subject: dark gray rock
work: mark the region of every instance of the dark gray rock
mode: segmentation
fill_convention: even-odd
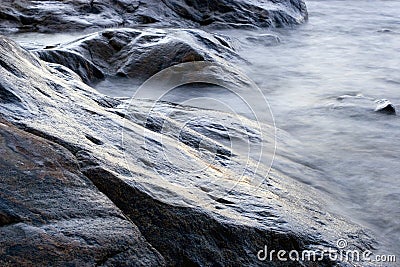
[[[389,115],[396,115],[396,110],[393,104],[389,101],[385,99],[381,100],[378,100],[376,101],[377,105],[376,109],[375,107],[375,112],[377,112]]]
[[[91,62],[79,54],[67,51],[57,50],[59,51],[53,50],[44,50],[42,51],[37,51],[37,53],[41,59],[48,62],[57,63],[66,67],[72,70],[79,75],[84,82],[89,84],[100,80],[105,77],[102,71],[98,68]]]
[[[91,181],[80,172],[76,158],[67,150],[61,146],[32,134],[19,130],[4,119],[0,118],[0,205],[0,266],[65,266],[69,265],[90,266],[98,265],[111,266],[156,266],[165,265],[164,259],[143,237],[136,226],[128,220],[112,202],[93,185]]]
[[[81,236],[84,242],[106,246],[122,247],[129,251],[104,265],[117,265],[121,262],[131,263],[130,258],[143,255],[162,264],[162,259],[143,242],[136,246],[122,238],[101,239],[117,231],[127,231],[127,237],[133,236],[134,222],[148,242],[166,259],[167,266],[298,266],[298,262],[280,262],[275,257],[271,263],[257,260],[257,252],[267,244],[270,249],[298,250],[335,247],[338,239],[343,238],[359,250],[372,249],[375,243],[366,230],[325,210],[327,198],[317,191],[290,178],[275,169],[269,170],[262,160],[256,173],[242,173],[244,167],[257,165],[255,161],[238,151],[226,148],[224,130],[217,125],[223,120],[235,138],[245,142],[249,131],[253,137],[249,139],[256,145],[259,140],[254,121],[243,118],[244,127],[239,127],[230,114],[184,107],[173,107],[166,103],[164,109],[175,109],[175,116],[169,116],[161,109],[155,113],[151,122],[147,127],[147,111],[152,102],[132,100],[128,109],[122,100],[112,99],[99,94],[61,67],[61,72],[33,56],[3,36],[0,40],[0,80],[3,103],[0,107],[0,116],[23,130],[57,144],[50,150],[70,152],[66,162],[78,161],[81,172],[104,194],[96,193],[102,201],[93,207],[92,203],[80,203],[87,211],[68,209],[59,210],[63,202],[73,206],[80,198],[67,201],[69,196],[85,191],[96,192],[91,183],[70,167],[57,187],[53,187],[53,181],[45,175],[38,185],[28,187],[24,184],[8,188],[7,194],[29,196],[34,212],[31,218],[69,218],[93,216],[106,209],[108,226],[96,226],[96,219],[86,228],[75,221],[63,221],[58,225],[47,225],[42,229],[23,227],[18,223],[24,213],[10,212],[8,208],[1,207],[2,239],[11,240],[20,233],[25,236],[35,236],[25,242],[34,242],[38,252],[43,243],[50,258],[42,257],[43,265],[66,261],[62,255],[52,253],[72,246],[53,242],[40,232],[47,231],[52,238]],[[30,258],[32,247],[15,246],[11,241],[1,246],[3,255],[11,259],[16,252],[22,262]],[[191,125],[183,140],[157,126],[169,121],[169,130],[182,129],[183,123],[193,118],[193,114],[208,119],[210,123],[200,121]],[[211,150],[197,151],[195,144],[206,139],[205,147],[218,146],[224,158],[203,166]],[[11,174],[2,175],[1,189],[14,181]],[[317,266],[350,266],[325,259]],[[103,194],[107,196],[133,223],[128,223],[121,214]],[[95,261],[97,253],[86,253],[85,262]],[[266,132],[262,138],[268,141],[274,139],[274,134]],[[46,151],[42,153],[54,160],[61,157]],[[19,158],[12,159],[1,164],[17,165]],[[25,204],[10,197],[11,205],[17,206]],[[172,154],[174,162],[163,159],[165,153]],[[82,249],[75,252],[78,259],[87,251]],[[32,174],[21,172],[21,179],[26,180]],[[74,183],[79,183],[78,190],[69,190]],[[303,262],[303,266],[315,266],[314,262]],[[55,163],[49,165],[49,171],[59,166]],[[33,173],[41,177],[40,169]],[[16,231],[7,230],[10,224]],[[116,251],[104,248],[105,253]],[[72,253],[64,256],[76,258]],[[119,133],[123,133],[123,144]],[[30,161],[30,156],[22,162]]]
[[[150,28],[145,30],[125,29],[106,30],[96,33],[84,36],[74,41],[50,49],[36,50],[37,55],[43,60],[63,65],[76,72],[87,83],[93,82],[105,76],[119,76],[132,78],[143,81],[162,70],[171,66],[181,63],[197,61],[223,62],[229,64],[226,60],[239,58],[230,44],[228,38],[218,35],[207,33],[201,30],[167,30]]]
[[[304,1],[268,1],[238,0],[234,1],[230,0],[212,0],[208,1],[192,0],[163,0],[163,2],[180,16],[189,20],[196,22],[201,25],[205,25],[216,24],[234,27],[238,27],[250,25],[261,27],[269,27],[271,26],[278,27],[286,25],[298,24],[307,19],[307,11]]]
[[[129,27],[146,24],[174,27],[188,27],[206,25],[214,27],[244,27],[248,26],[259,27],[281,26],[302,23],[307,19],[307,11],[303,0],[265,0],[261,1],[247,0],[211,0],[207,1],[199,0],[149,0],[145,1],[109,0],[102,1],[96,0],[39,1],[25,0],[17,1],[2,1],[2,7],[0,11],[0,32],[13,32],[24,31],[47,32],[72,31],[88,29],[98,29],[108,27]]]

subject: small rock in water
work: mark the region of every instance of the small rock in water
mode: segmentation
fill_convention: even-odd
[[[390,115],[396,115],[396,111],[394,106],[389,100],[383,99],[382,100],[378,100],[376,101],[377,105],[376,109],[375,107],[375,112],[378,112]]]
[[[341,101],[345,99],[360,99],[365,98],[363,94],[359,93],[355,95],[347,94],[343,95],[336,98],[337,100]]]
[[[376,32],[380,33],[392,33],[393,31],[389,29],[383,28],[385,29],[381,29]]]
[[[246,40],[251,42],[263,45],[268,46],[278,45],[281,41],[279,37],[279,36],[272,34],[263,34],[256,36],[252,36],[246,37]]]

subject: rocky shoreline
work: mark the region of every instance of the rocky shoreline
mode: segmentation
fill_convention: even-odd
[[[221,1],[213,0],[209,1],[153,0],[142,1],[116,0],[99,1],[95,0],[40,1],[23,0],[25,1],[5,1],[0,12],[1,32],[48,32],[71,31],[90,29],[98,29],[110,27],[136,27],[140,25],[148,25],[166,27],[191,27],[208,26],[215,28],[266,27],[278,27],[299,24],[305,21],[308,15],[305,3],[300,0],[265,0],[261,1],[243,0],[225,0]]]
[[[185,106],[178,106],[165,102],[161,108],[172,111],[167,118],[163,112],[154,113],[149,121],[147,112],[152,101],[132,99],[127,110],[127,100],[100,95],[91,85],[105,77],[125,77],[145,80],[159,71],[179,63],[205,61],[222,66],[232,66],[240,59],[228,37],[210,33],[206,29],[214,27],[263,27],[292,25],[308,19],[303,1],[259,1],[241,0],[212,1],[206,6],[200,1],[117,1],[19,1],[8,5],[0,13],[2,32],[29,31],[48,32],[116,26],[135,27],[101,30],[65,44],[28,51],[5,36],[0,36],[0,150],[3,156],[0,161],[0,266],[293,266],[315,266],[315,262],[282,262],[275,257],[267,262],[258,260],[257,253],[266,246],[275,250],[296,251],[336,248],[338,239],[346,239],[358,250],[373,250],[376,243],[367,230],[326,210],[325,196],[262,162],[255,173],[242,173],[245,164],[257,165],[256,161],[229,147],[225,142],[228,137],[256,146],[260,144],[256,123],[248,118],[240,118],[244,126],[238,125],[231,114]],[[206,159],[197,153],[205,139],[206,148],[216,148],[217,160],[200,173],[188,172],[190,168],[201,169]],[[206,118],[192,122],[178,138],[159,129],[167,121],[171,129],[181,129],[194,117]],[[181,169],[159,157],[167,147],[181,161]],[[235,73],[222,73],[215,71],[215,77],[222,75],[233,84],[241,83],[247,79]],[[287,150],[275,155],[281,166],[295,166]],[[317,266],[353,266],[353,264],[324,258]],[[263,133],[263,140],[273,143],[274,134]],[[254,190],[253,180],[264,181]],[[217,128],[223,118],[225,129]],[[150,22],[152,27],[136,27]],[[203,29],[187,29],[194,27],[208,27]],[[239,183],[235,177],[242,177]]]

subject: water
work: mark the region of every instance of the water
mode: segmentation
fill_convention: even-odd
[[[302,146],[297,148],[299,153],[307,155],[313,166],[317,166],[324,174],[318,177],[301,177],[302,180],[332,195],[337,202],[332,204],[332,209],[373,230],[384,245],[380,248],[382,252],[400,253],[400,142],[400,118],[396,116],[381,115],[373,112],[375,105],[372,99],[388,99],[400,109],[400,1],[327,1],[307,1],[310,19],[308,23],[294,29],[277,30],[282,44],[268,47],[257,46],[243,47],[240,54],[254,64],[247,68],[248,73],[260,86],[270,102],[277,126],[287,131],[301,142]],[[237,31],[233,33],[241,40],[249,33]],[[343,95],[350,95],[341,101],[336,98]]]
[[[382,244],[379,249],[381,253],[396,253],[399,258],[400,244],[400,117],[374,113],[375,99],[389,99],[397,108],[400,114],[400,1],[362,0],[358,1],[310,0],[307,4],[309,12],[309,22],[294,29],[262,30],[258,32],[246,30],[223,31],[222,34],[234,37],[237,41],[236,45],[239,54],[252,64],[239,66],[259,85],[271,105],[277,127],[283,129],[300,142],[296,152],[307,158],[308,164],[318,169],[320,175],[314,176],[303,173],[292,173],[291,176],[324,192],[336,200],[327,208],[373,230]],[[132,82],[125,80],[107,80],[98,85],[98,90],[113,96],[132,96]],[[277,34],[282,42],[267,46],[261,43],[249,42],[246,37],[267,34]],[[58,35],[40,36],[40,42],[47,44],[57,43],[60,39]],[[31,43],[34,34],[14,36],[16,40],[34,47]],[[205,97],[220,97],[221,92],[215,93],[207,89]],[[192,92],[194,97],[202,97],[197,90]],[[65,41],[75,36],[61,36]],[[179,91],[175,98],[180,99],[183,97]],[[254,109],[263,109],[255,104]]]

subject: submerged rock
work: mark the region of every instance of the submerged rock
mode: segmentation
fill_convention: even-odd
[[[270,262],[259,261],[256,254],[266,246],[271,249],[295,250],[335,248],[337,239],[345,239],[359,250],[372,249],[375,243],[364,229],[325,210],[327,197],[316,191],[259,162],[228,146],[226,130],[233,132],[232,137],[256,145],[260,143],[259,134],[254,128],[257,123],[243,118],[244,128],[233,122],[229,114],[185,107],[168,107],[176,111],[173,116],[163,113],[148,120],[147,108],[152,102],[132,100],[130,109],[125,109],[122,101],[101,95],[62,67],[54,68],[56,64],[47,65],[6,38],[0,37],[0,69],[1,99],[0,114],[10,126],[0,125],[11,141],[2,143],[3,150],[14,156],[0,162],[3,166],[0,187],[2,195],[19,197],[7,197],[7,207],[1,206],[1,259],[11,259],[16,254],[21,262],[37,257],[43,265],[62,263],[70,263],[70,258],[84,259],[76,264],[137,265],[135,259],[140,257],[145,266],[163,264],[163,257],[169,266],[264,266],[268,264],[276,266],[298,266],[298,262],[282,262],[275,258]],[[210,121],[199,120],[189,125],[188,130],[177,138],[168,131],[161,131],[164,121],[169,121],[170,129],[181,129],[185,121],[193,121],[194,114]],[[211,150],[200,148],[218,147],[219,160],[204,163]],[[344,263],[323,259],[317,266],[348,266]],[[165,152],[174,154],[175,163],[164,159]],[[242,170],[258,165],[257,172],[248,173]],[[263,139],[273,140],[274,134],[263,133]],[[304,261],[303,266],[315,266],[315,262]],[[141,237],[135,225],[151,245],[156,251]],[[217,122],[224,122],[227,128],[220,128]],[[72,245],[79,249],[67,254]],[[24,145],[11,145],[17,142],[28,142]],[[6,130],[17,125],[20,130]],[[29,141],[36,150],[28,148]],[[81,223],[90,217],[88,224]],[[15,211],[10,212],[9,206],[14,207]],[[123,133],[123,144],[119,133]],[[18,212],[17,206],[25,211]],[[203,147],[201,140],[207,140]],[[16,168],[20,162],[25,164]],[[14,177],[13,170],[19,175]]]
[[[376,103],[377,103],[377,107],[375,108],[375,112],[377,112],[390,115],[396,115],[396,110],[393,104],[389,101],[385,99],[381,100],[377,100]]]
[[[354,95],[350,94],[348,95],[344,95],[337,97],[338,103],[333,105],[332,104],[333,108],[338,109],[346,109],[347,111],[351,110],[354,115],[358,113],[367,111],[370,112],[374,111],[380,113],[390,115],[396,115],[396,110],[394,105],[388,100],[384,99],[376,100],[373,98],[365,96],[361,94]],[[375,104],[375,109],[374,107]]]
[[[250,36],[246,37],[246,40],[252,44],[260,44],[266,46],[272,46],[277,45],[281,42],[280,38],[276,34],[268,33],[266,34],[262,34]]]
[[[95,0],[39,1],[25,0],[23,1],[2,1],[2,8],[0,12],[0,32],[22,31],[52,32],[81,30],[91,28],[118,27],[129,27],[146,24],[153,24],[161,26],[178,27],[186,27],[206,25],[215,25],[221,27],[242,27],[250,25],[260,27],[279,26],[297,24],[303,22],[307,19],[307,10],[303,0],[265,0],[261,1],[245,0],[210,0],[206,1],[200,0],[191,1],[177,0],[151,0],[141,1],[135,0],[131,1],[123,0]]]

